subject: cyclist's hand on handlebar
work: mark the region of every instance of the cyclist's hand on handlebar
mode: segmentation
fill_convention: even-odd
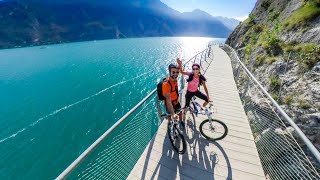
[[[173,118],[171,119],[175,119],[178,120],[179,118],[180,117],[176,114],[175,114],[171,116]]]

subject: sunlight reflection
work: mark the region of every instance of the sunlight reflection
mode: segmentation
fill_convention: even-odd
[[[182,60],[188,60],[194,56],[194,55],[203,50],[207,47],[208,43],[213,40],[213,38],[197,37],[182,37],[178,39],[182,42],[182,46],[181,48],[182,50],[179,56]]]

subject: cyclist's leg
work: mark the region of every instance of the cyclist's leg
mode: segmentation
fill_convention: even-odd
[[[195,96],[196,96],[201,99],[205,101],[203,104],[203,108],[204,107],[209,103],[209,100],[207,96],[198,90],[195,92]]]
[[[183,117],[183,113],[184,115],[183,111],[180,111],[178,115],[179,116],[180,128],[183,129],[185,128],[184,121],[185,119]],[[174,107],[174,110],[177,111],[181,109],[181,105],[179,101]]]
[[[195,95],[193,94],[195,93],[187,91],[186,95],[185,96],[186,101],[185,102],[185,108],[189,107],[190,105],[191,98]]]
[[[185,95],[185,104],[183,114],[183,118],[181,119],[185,120],[185,116],[189,106],[190,106],[190,102],[192,97],[193,97],[193,94],[187,90],[186,94]]]
[[[185,114],[188,109],[189,106],[190,108],[190,102],[193,97],[194,95],[195,97],[195,92],[193,92],[187,91],[186,95],[186,99],[185,110],[184,112]]]

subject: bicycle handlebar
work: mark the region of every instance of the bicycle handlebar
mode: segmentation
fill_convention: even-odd
[[[179,114],[186,108],[181,108],[177,110],[176,109],[175,114]],[[162,113],[161,117],[167,117],[172,115],[168,113],[167,113],[163,114]]]

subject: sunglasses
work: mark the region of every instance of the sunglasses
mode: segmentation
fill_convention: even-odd
[[[179,71],[172,71],[172,74],[179,74]]]
[[[193,68],[193,70],[199,70],[199,68]]]

